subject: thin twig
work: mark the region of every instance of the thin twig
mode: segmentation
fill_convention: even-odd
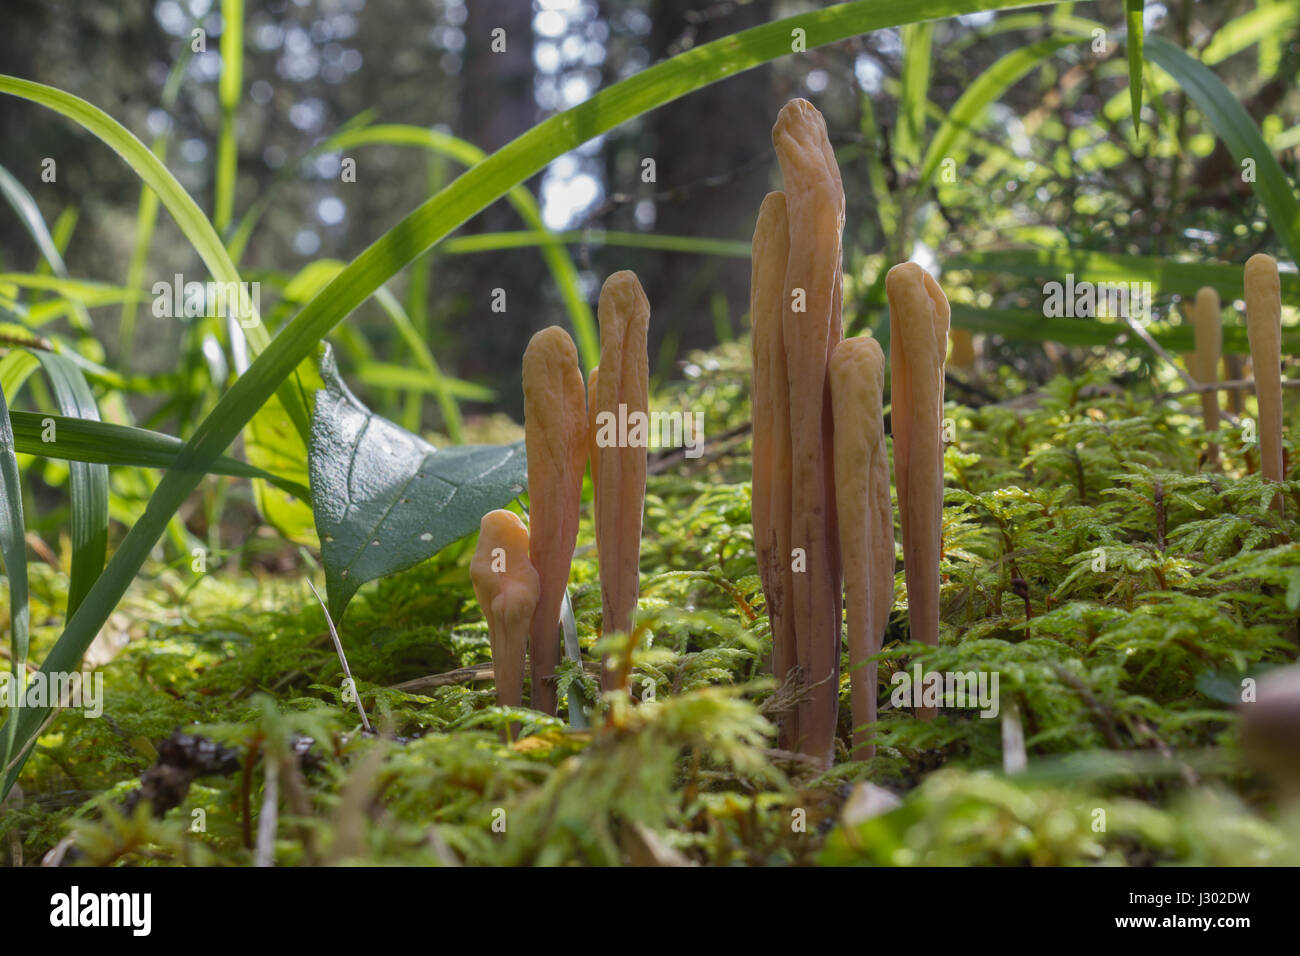
[[[327,607],[309,578],[307,582],[321,606],[350,691],[354,699],[365,733],[371,733],[372,729],[363,707],[339,637]]]
[[[275,841],[278,825],[279,764],[277,759],[264,760],[264,797],[259,818],[257,844],[254,865],[258,867],[273,867]]]
[[[459,668],[449,671],[417,678],[390,686],[388,689],[414,694],[444,686],[488,680],[495,680],[492,664],[481,664]],[[583,661],[583,671],[588,676],[598,680],[600,670],[599,663],[594,661]]]
[[[1135,321],[1131,316],[1124,314],[1122,317],[1130,329],[1156,354],[1167,362],[1179,376],[1188,388],[1195,393],[1199,388],[1198,383],[1187,373],[1173,356],[1151,336],[1149,332]],[[1239,426],[1239,420],[1229,412],[1223,411],[1222,416],[1232,425]]]
[[[1173,398],[1215,391],[1250,391],[1254,389],[1255,382],[1253,378],[1247,378],[1204,383],[1195,385],[1181,391],[1162,393],[1159,398]],[[1300,388],[1300,379],[1283,379],[1280,384],[1285,388]]]

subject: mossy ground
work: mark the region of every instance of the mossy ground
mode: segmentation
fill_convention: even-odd
[[[907,643],[902,571],[883,657],[878,757],[818,774],[772,749],[773,684],[762,668],[769,641],[750,535],[745,347],[736,344],[694,359],[684,384],[660,393],[660,405],[704,412],[708,435],[742,434],[649,478],[640,608],[654,637],[636,650],[633,692],[654,702],[620,705],[590,733],[530,712],[502,713],[487,682],[453,684],[410,695],[391,685],[489,660],[487,633],[468,584],[468,540],[414,569],[364,589],[340,624],[350,664],[378,736],[361,735],[320,610],[299,573],[158,567],[137,583],[110,625],[132,639],[106,666],[104,718],[65,713],[42,737],[21,778],[22,806],[0,817],[0,848],[32,862],[71,834],[76,862],[250,864],[271,763],[281,795],[275,862],[546,864],[686,860],[709,864],[908,863],[1296,863],[1300,855],[1298,815],[1239,752],[1234,707],[1242,678],[1296,660],[1300,554],[1295,519],[1278,519],[1235,428],[1222,430],[1223,471],[1200,470],[1205,437],[1187,404],[1110,386],[1113,369],[1054,379],[1033,402],[948,407],[957,440],[947,453],[943,636],[933,652]],[[1022,721],[1029,771],[1004,776],[1001,721],[953,710],[926,724],[887,704],[890,673],[924,655],[926,669],[998,671],[1003,716],[1013,707]],[[196,780],[181,805],[154,820],[143,805],[129,818],[116,810],[154,760],[156,743],[179,727],[236,748],[245,771]],[[34,658],[39,659],[60,631],[66,576],[40,563],[33,565]],[[580,637],[588,652],[598,639],[600,604],[588,514],[574,567],[573,596]],[[896,792],[901,807],[860,822],[845,802],[859,780]],[[1300,515],[1300,482],[1286,484],[1287,516]],[[841,737],[849,735],[847,674],[842,680]],[[519,740],[501,739],[511,719],[521,722]]]

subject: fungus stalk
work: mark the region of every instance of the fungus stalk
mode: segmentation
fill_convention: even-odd
[[[1261,472],[1269,481],[1281,481],[1283,477],[1282,424],[1282,397],[1280,351],[1281,313],[1280,280],[1275,259],[1260,252],[1246,262],[1244,278],[1247,328],[1254,375],[1259,417],[1258,432]],[[1282,496],[1276,495],[1273,504],[1275,510],[1282,511]]]
[[[890,499],[889,470],[882,411],[884,357],[877,340],[870,338],[853,338],[839,344],[832,355],[829,370],[835,428],[834,471],[839,536],[847,606],[847,641],[849,650],[854,758],[863,760],[874,756],[874,745],[866,725],[875,722],[878,687],[876,662],[867,660],[880,651],[893,601],[894,565],[893,513]]]
[[[560,658],[559,616],[567,585],[578,531],[582,482],[588,455],[588,422],[584,384],[575,347],[567,332],[555,325],[539,332],[530,340],[523,359],[523,382],[531,531],[529,553],[540,583],[540,592],[530,630],[530,660],[533,709],[554,715],[558,707],[555,674]]]
[[[648,430],[633,423],[648,421],[648,358],[647,353],[648,301],[634,273],[622,270],[610,276],[602,286],[598,306],[601,352],[595,394],[596,441],[591,459],[596,492],[595,525],[601,584],[604,634],[630,633],[639,592],[639,557],[647,468]],[[616,689],[618,678],[606,658],[601,669],[602,690]],[[620,435],[619,422],[627,422],[626,434]]]
[[[1217,381],[1222,349],[1221,306],[1217,291],[1211,287],[1203,287],[1198,291],[1191,313],[1195,342],[1195,346],[1190,371],[1199,384]],[[1218,391],[1208,391],[1200,395],[1204,425],[1208,432],[1215,432],[1219,426],[1220,410]],[[1219,450],[1218,444],[1212,441],[1206,447],[1206,463],[1211,466],[1218,462]]]
[[[778,681],[786,681],[799,663],[789,604],[793,588],[791,564],[791,460],[790,393],[783,330],[784,286],[790,247],[789,225],[784,193],[774,192],[765,197],[760,209],[752,243],[751,312],[752,389],[751,398],[753,409],[752,448],[753,465],[752,504],[755,552],[769,617],[773,644],[772,671]],[[779,746],[794,750],[799,739],[797,710],[790,710],[779,721]]]
[[[498,703],[502,706],[522,706],[525,655],[530,627],[539,598],[539,577],[529,558],[529,532],[516,514],[503,510],[493,510],[482,517],[476,551],[470,565],[471,579],[476,597],[488,622],[491,653]]]
[[[934,646],[938,644],[943,485],[942,415],[944,392],[944,362],[950,318],[950,307],[938,283],[915,262],[895,265],[886,276],[886,291],[890,309],[891,353],[891,393],[895,475],[901,526],[910,633],[912,640]],[[925,720],[934,716],[934,708],[921,708],[917,714]]]
[[[822,115],[808,102],[797,98],[783,108],[773,129],[773,143],[782,171],[789,232],[789,252],[782,298],[782,330],[787,366],[791,445],[791,535],[792,589],[790,607],[802,677],[811,691],[799,705],[797,749],[830,765],[838,714],[838,679],[843,611],[833,485],[833,425],[826,371],[831,351],[841,338],[841,238],[845,207],[843,186]]]

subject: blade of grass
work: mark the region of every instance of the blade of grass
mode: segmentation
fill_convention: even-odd
[[[66,670],[80,658],[131,583],[170,519],[199,481],[196,474],[221,455],[255,413],[331,330],[383,283],[466,220],[565,153],[625,121],[717,81],[792,53],[798,37],[807,50],[869,31],[920,20],[1021,5],[1000,0],[859,0],[782,19],[695,47],[602,90],[584,102],[546,120],[473,167],[413,211],[360,254],[287,324],[200,424],[178,456],[178,470],[169,471],[43,663],[43,672]],[[123,135],[140,144],[100,111],[61,91],[9,77],[0,77],[0,91],[56,103],[79,121]],[[24,711],[17,740],[23,746],[38,732],[48,712],[47,708]],[[178,208],[202,215],[169,174],[160,178],[160,188],[176,187]],[[140,146],[142,166],[158,179],[157,160]],[[21,769],[21,759],[8,770],[0,797],[7,793]],[[218,240],[213,260],[234,270]],[[208,246],[211,226],[195,232]]]
[[[157,195],[185,236],[193,246],[216,281],[226,283],[239,283],[239,275],[218,234],[195,202],[165,166],[137,137],[106,113],[81,98],[55,88],[16,77],[0,74],[0,92],[29,100],[64,115],[101,140],[119,154]],[[280,397],[295,427],[304,438],[309,434],[309,414],[299,391],[286,382],[280,386]],[[260,353],[270,343],[270,337],[254,307],[246,335],[254,353]]]
[[[237,172],[237,142],[236,115],[241,93],[243,72],[244,0],[222,0],[222,31],[220,44],[221,70],[219,85],[219,98],[221,110],[221,123],[218,141],[215,182],[213,225],[218,234],[225,234],[232,220]]]
[[[181,439],[152,430],[37,412],[10,410],[9,415],[17,453],[77,462],[168,470],[174,468],[184,443]],[[309,500],[310,494],[306,486],[233,458],[221,456],[205,468],[205,473],[233,477],[263,480],[303,500]],[[46,442],[41,439],[48,423],[53,423],[58,437],[58,442]]]
[[[10,658],[13,686],[20,691],[25,687],[30,618],[22,494],[15,453],[13,432],[10,427],[4,394],[0,393],[0,508],[0,553],[3,557],[9,590],[8,599],[10,619]],[[25,695],[20,692],[15,694],[5,722],[3,756],[0,760],[0,768],[9,767],[18,739],[18,726],[23,715],[22,705]]]
[[[1209,121],[1240,167],[1247,160],[1254,160],[1255,177],[1251,185],[1279,239],[1289,252],[1293,261],[1300,262],[1300,202],[1277,160],[1264,141],[1257,125],[1220,79],[1206,66],[1163,38],[1151,36],[1146,45],[1146,58],[1166,71],[1191,98]]]
[[[1085,250],[1069,251],[1026,249],[1012,249],[983,252],[966,252],[953,257],[944,264],[947,271],[993,272],[1049,280],[1073,273],[1078,280],[1127,282],[1150,281],[1161,291],[1177,293],[1185,298],[1193,298],[1201,286],[1212,285],[1226,303],[1244,297],[1243,274],[1240,265],[1198,262],[1179,262],[1165,258],[1115,254]],[[1284,272],[1280,274],[1284,297],[1290,301],[1300,300],[1300,274]]]
[[[66,613],[70,616],[75,611],[104,567],[109,523],[109,496],[108,471],[105,465],[73,461],[69,468],[70,526],[72,554]],[[51,385],[63,415],[75,419],[98,421],[100,417],[94,396],[81,371],[64,357],[49,351],[36,351],[36,355]],[[56,423],[53,432],[55,446],[59,440]]]
[[[957,100],[933,138],[924,160],[919,178],[922,183],[929,182],[943,160],[948,157],[959,161],[958,150],[966,137],[984,115],[988,107],[1037,65],[1066,46],[1081,42],[1077,36],[1054,36],[1039,41],[1004,55],[981,74]]]
[[[543,257],[554,278],[572,325],[577,346],[585,368],[589,369],[598,362],[599,347],[594,316],[582,293],[576,265],[558,240],[545,238],[554,235],[545,227],[537,201],[523,185],[516,185],[507,192],[506,197],[529,227],[542,238],[540,245]],[[342,149],[367,144],[379,144],[412,146],[434,151],[469,167],[482,161],[487,155],[468,142],[434,130],[399,124],[386,124],[346,132],[335,139],[335,147]]]
[[[438,245],[440,253],[455,254],[490,252],[541,245],[554,241],[568,245],[608,246],[657,250],[735,258],[749,258],[751,253],[750,243],[739,240],[615,231],[581,230],[556,233],[547,231],[521,231],[486,233],[450,238]]]
[[[903,59],[900,96],[895,144],[895,158],[902,170],[909,172],[920,160],[929,90],[932,55],[933,22],[904,25],[901,32]]]
[[[1125,10],[1127,31],[1126,45],[1129,75],[1129,88],[1131,111],[1135,134],[1140,136],[1140,117],[1143,93],[1142,77],[1144,60],[1143,56],[1144,12],[1145,0],[1125,0]]]
[[[42,257],[56,276],[67,278],[68,271],[56,244],[48,229],[33,197],[9,171],[0,165],[0,190],[34,240]],[[74,302],[71,316],[74,326],[83,331],[91,328],[91,319],[84,306]]]

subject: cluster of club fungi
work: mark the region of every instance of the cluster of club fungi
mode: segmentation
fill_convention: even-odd
[[[894,603],[896,550],[884,414],[885,354],[873,337],[844,338],[841,315],[844,190],[823,117],[809,102],[797,98],[782,108],[772,134],[785,189],[764,197],[752,242],[751,320],[753,435],[752,511],[755,553],[770,622],[773,676],[792,689],[793,704],[778,716],[779,745],[829,767],[834,757],[839,713],[841,648],[848,644],[853,759],[870,759],[879,688],[876,660]],[[521,706],[526,658],[530,660],[532,708],[553,715],[557,710],[555,675],[561,652],[559,621],[577,536],[583,471],[590,465],[605,634],[630,632],[636,607],[647,460],[645,444],[602,447],[595,442],[598,415],[648,411],[647,299],[635,275],[625,270],[608,277],[599,297],[600,362],[584,385],[575,346],[566,331],[553,326],[534,335],[522,360],[531,528],[509,510],[485,514],[470,575],[487,621],[499,704]],[[890,320],[889,367],[893,456],[909,632],[912,640],[934,646],[939,639],[944,440],[943,403],[951,309],[937,281],[914,262],[892,267],[885,280]],[[1258,400],[1260,469],[1269,480],[1282,480],[1279,276],[1275,260],[1260,253],[1245,268],[1246,318]],[[1216,380],[1222,339],[1218,294],[1207,287],[1188,308],[1197,346],[1188,363],[1200,383]],[[1217,391],[1201,396],[1205,425],[1212,432],[1220,420]],[[600,670],[602,691],[619,690],[620,680],[607,655]],[[968,334],[954,342],[954,362],[973,362]],[[934,709],[921,707],[915,715],[929,720]]]
[[[503,706],[521,706],[525,660],[529,665],[532,708],[554,716],[557,712],[556,672],[561,654],[559,622],[579,527],[583,477],[590,463],[594,495],[594,523],[600,570],[604,631],[609,634],[630,632],[639,592],[639,559],[647,464],[646,443],[601,447],[596,440],[598,415],[606,410],[616,417],[648,412],[647,299],[634,273],[623,271],[609,276],[599,296],[600,362],[584,385],[576,348],[567,331],[552,325],[531,338],[523,359],[526,447],[530,509],[528,528],[513,511],[497,510],[484,515],[470,572],[476,596],[487,619],[498,701]],[[606,658],[601,669],[602,690],[615,690],[619,679]]]

